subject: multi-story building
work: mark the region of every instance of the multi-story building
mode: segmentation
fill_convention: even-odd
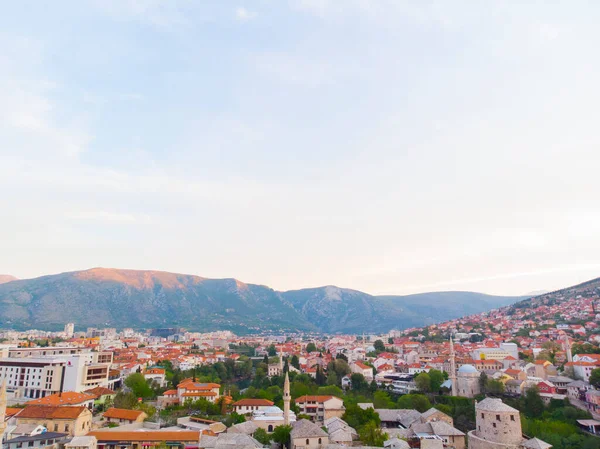
[[[50,354],[35,356],[16,356],[0,359],[0,382],[6,378],[7,389],[12,392],[15,396],[36,399],[48,396],[63,391],[81,392],[98,386],[109,387],[115,382],[109,379],[109,372],[112,361],[112,353],[94,352],[82,352],[68,355],[58,355]]]
[[[301,413],[310,416],[312,421],[319,422],[323,422],[328,419],[334,417],[342,417],[345,411],[343,400],[334,396],[320,395],[308,395],[299,397],[294,401],[299,408]]]

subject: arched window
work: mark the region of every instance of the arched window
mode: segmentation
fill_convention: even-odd
[[[309,445],[310,444],[309,439],[306,439],[306,445]]]
[[[322,440],[320,437],[318,440],[318,444],[322,444]]]
[[[268,432],[273,432],[273,425],[269,425],[268,428]]]

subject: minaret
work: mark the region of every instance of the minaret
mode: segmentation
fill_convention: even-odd
[[[283,356],[282,352],[279,352],[279,375],[282,375],[284,370],[283,357]]]
[[[567,362],[572,362],[573,360],[572,356],[571,345],[567,334],[565,334],[564,338],[565,344],[565,348],[567,355]]]
[[[5,419],[7,403],[6,392],[6,377],[1,384],[0,389],[0,446],[2,445],[3,437],[7,425],[6,424]]]
[[[289,374],[286,372],[285,376],[283,393],[284,411],[284,425],[288,425],[291,423],[289,422],[290,404],[291,398],[290,391]]]
[[[450,368],[449,379],[451,380],[452,384],[452,396],[457,396],[456,373],[456,369],[455,356],[454,347],[453,343],[452,336],[450,336]]]

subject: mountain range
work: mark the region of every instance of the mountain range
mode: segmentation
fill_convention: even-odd
[[[79,330],[88,327],[144,328],[159,327],[183,327],[190,330],[205,331],[228,329],[241,334],[263,331],[311,331],[329,333],[385,332],[394,329],[416,327],[489,310],[524,300],[524,296],[494,296],[471,292],[439,292],[400,296],[375,296],[359,291],[331,286],[280,292],[263,285],[247,284],[234,279],[208,279],[197,276],[165,272],[101,268],[64,273],[23,280],[0,275],[0,328],[58,330],[67,322],[74,322]]]

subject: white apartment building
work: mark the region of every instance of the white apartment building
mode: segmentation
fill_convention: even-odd
[[[91,352],[71,355],[46,355],[35,357],[16,357],[0,358],[0,383],[6,378],[7,389],[15,393],[15,397],[22,397],[32,399],[40,398],[63,391],[70,391],[81,392],[98,386],[102,386],[110,388],[109,371],[112,360],[112,353]]]

